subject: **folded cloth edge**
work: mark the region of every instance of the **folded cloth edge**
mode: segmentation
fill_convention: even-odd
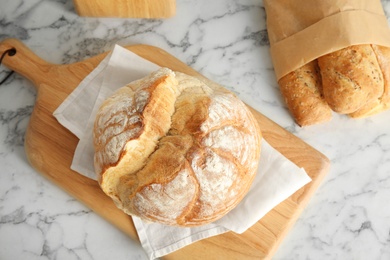
[[[53,115],[61,125],[62,125],[70,131],[80,139],[81,139],[84,134],[84,131],[78,127],[75,126],[73,122],[69,121],[62,113],[68,107],[71,105],[73,100],[88,86],[91,81],[98,77],[101,72],[106,68],[111,57],[112,52],[110,52],[99,64],[96,68],[83,79],[79,84],[65,99],[56,109],[53,113]]]
[[[197,241],[219,235],[231,231],[221,226],[212,226],[206,229],[198,231],[190,236],[185,237],[173,243],[168,244],[160,248],[154,249],[149,241],[149,237],[146,231],[145,222],[137,217],[132,217],[138,233],[140,241],[143,247],[146,251],[150,259],[154,259],[168,254],[178,250],[184,247]]]

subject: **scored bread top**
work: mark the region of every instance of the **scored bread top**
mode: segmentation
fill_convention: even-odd
[[[366,104],[374,101],[381,97],[384,91],[384,80],[378,60],[371,45],[364,44],[351,46],[331,53],[318,58],[318,63],[321,71],[324,97],[329,106],[336,112],[343,114],[350,114],[360,109]]]
[[[249,190],[257,170],[260,153],[261,132],[256,120],[244,104],[232,93],[221,87],[206,84],[199,79],[163,68],[142,79],[131,83],[117,91],[101,105],[96,117],[94,129],[95,167],[102,190],[113,199],[117,206],[127,213],[149,221],[178,226],[196,226],[209,223],[222,217],[237,205]]]
[[[379,97],[375,99],[369,100],[364,105],[354,112],[348,115],[353,118],[357,118],[370,116],[386,110],[390,108],[390,92],[389,88],[390,80],[390,48],[382,46],[376,45],[371,45],[372,48],[376,56],[383,78],[383,93]]]

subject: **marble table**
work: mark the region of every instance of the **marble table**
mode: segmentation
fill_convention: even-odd
[[[177,0],[177,15],[168,19],[139,19],[83,18],[76,14],[72,0],[0,0],[0,40],[11,37],[20,39],[39,56],[48,61],[60,64],[76,62],[111,49],[114,45],[149,44],[162,48],[214,81],[233,91],[244,101],[327,156],[332,161],[329,173],[276,252],[274,259],[390,259],[390,111],[366,119],[354,120],[335,114],[330,123],[304,128],[298,127],[291,117],[280,95],[270,57],[263,2],[254,0]],[[19,75],[14,75],[4,84],[0,86],[0,259],[148,259],[140,246],[76,200],[35,172],[27,162],[23,147],[24,133],[32,111],[36,95],[35,89],[29,81]],[[382,1],[386,13],[390,12],[390,1]]]

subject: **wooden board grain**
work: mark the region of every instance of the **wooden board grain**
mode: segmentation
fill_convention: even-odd
[[[176,11],[176,0],[114,0],[116,1],[108,0],[73,0],[74,5],[77,12],[79,16],[94,17],[105,17],[128,18],[168,18],[174,16]]]
[[[138,239],[136,231],[131,218],[115,207],[113,203],[100,189],[96,181],[87,178],[71,170],[70,166],[78,140],[73,134],[59,124],[52,113],[82,80],[87,75],[97,66],[107,53],[102,54],[80,62],[64,65],[51,64],[41,59],[19,41],[14,39],[8,39],[0,43],[0,54],[11,48],[15,48],[17,52],[15,56],[6,56],[3,61],[4,65],[31,80],[38,92],[36,101],[26,133],[25,140],[25,149],[30,164],[40,173],[80,201],[134,239]],[[329,161],[325,156],[254,109],[250,108],[260,125],[264,138],[276,149],[300,167],[304,167],[312,181],[277,206],[247,231],[242,234],[237,234],[230,232],[197,242],[168,255],[165,259],[270,259],[275,251],[302,211],[328,171]],[[144,45],[136,45],[125,47],[135,53],[157,64],[198,77],[204,80],[209,81],[197,72],[168,53],[156,47]]]

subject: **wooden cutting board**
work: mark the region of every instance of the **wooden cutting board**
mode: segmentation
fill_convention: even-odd
[[[52,113],[82,80],[88,74],[97,66],[107,53],[102,54],[83,61],[67,65],[61,65],[51,64],[41,59],[19,41],[14,39],[8,39],[0,43],[0,54],[11,48],[15,48],[17,52],[14,56],[5,56],[3,61],[4,65],[32,81],[37,91],[37,98],[25,136],[25,150],[29,161],[36,170],[43,175],[134,239],[139,240],[131,218],[115,207],[113,202],[102,192],[96,182],[69,169],[78,140],[74,135],[57,122]],[[196,242],[167,256],[163,259],[270,259],[302,211],[328,171],[329,161],[325,156],[301,140],[285,130],[260,113],[250,108],[260,124],[264,138],[276,149],[300,167],[304,167],[312,181],[276,207],[242,235],[231,232]],[[197,72],[166,52],[156,47],[143,45],[133,45],[125,48],[157,64],[207,80]]]
[[[73,0],[74,5],[77,12],[79,16],[94,17],[105,17],[128,18],[168,18],[174,15],[176,10],[176,0],[104,0]]]

